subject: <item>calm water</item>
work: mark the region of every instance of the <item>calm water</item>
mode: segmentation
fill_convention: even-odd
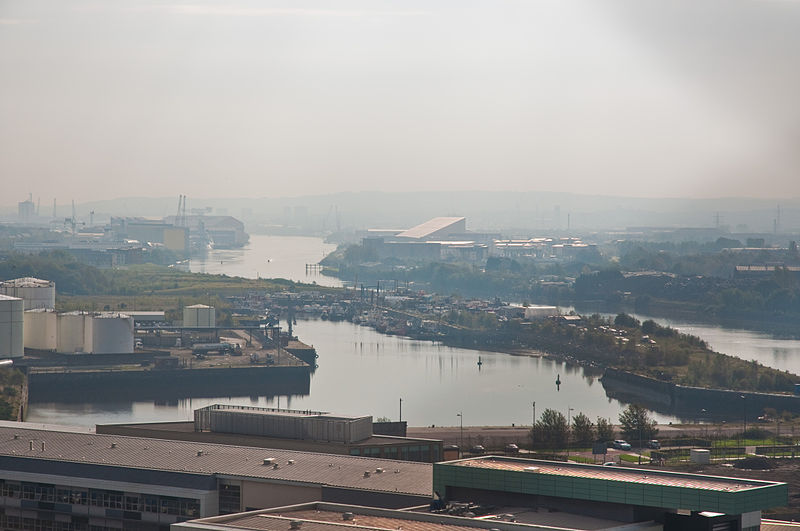
[[[531,424],[533,400],[539,414],[546,408],[557,408],[567,415],[569,406],[594,418],[598,416],[616,418],[625,405],[608,398],[599,382],[582,369],[545,359],[445,347],[434,343],[384,335],[348,322],[299,321],[295,329],[300,337],[317,348],[319,355],[319,367],[312,377],[310,395],[274,398],[244,396],[178,400],[165,404],[156,404],[151,401],[129,403],[75,404],[31,404],[28,419],[33,422],[87,425],[104,422],[116,422],[189,419],[193,409],[213,403],[228,403],[265,406],[289,407],[398,418],[399,398],[403,398],[403,418],[413,425],[457,425],[456,413],[463,412],[465,423],[473,425]],[[560,374],[560,390],[556,389],[555,381]],[[658,416],[659,421],[673,420],[667,416]]]
[[[556,408],[566,414],[570,407],[593,418],[599,416],[615,418],[625,405],[606,397],[600,382],[580,368],[573,368],[552,360],[446,347],[432,343],[382,335],[370,329],[343,322],[299,321],[295,329],[302,340],[315,346],[319,353],[319,367],[312,377],[309,395],[276,397],[248,396],[189,399],[177,397],[169,402],[117,402],[56,404],[48,403],[30,403],[28,421],[92,426],[98,423],[190,419],[193,409],[214,403],[304,408],[398,418],[399,398],[403,400],[403,418],[413,425],[457,425],[457,412],[463,412],[465,423],[472,425],[530,424],[535,400],[537,415],[545,408]],[[306,276],[305,264],[317,262],[335,247],[317,238],[254,235],[247,249],[231,251],[213,251],[203,260],[192,260],[191,270],[249,277],[278,277],[337,286],[338,280],[318,275]],[[657,318],[659,322],[702,337],[716,350],[800,374],[800,341],[776,339],[759,333]],[[661,423],[675,419],[662,415],[655,415]],[[555,381],[560,374],[561,390],[556,390]]]
[[[204,258],[192,258],[190,262],[190,271],[213,274],[224,274],[248,278],[282,278],[295,281],[337,287],[342,285],[339,279],[322,275],[314,271],[307,271],[304,265],[317,263],[337,247],[332,244],[327,244],[322,239],[311,237],[251,235],[248,245],[241,249],[223,250],[211,250]]]

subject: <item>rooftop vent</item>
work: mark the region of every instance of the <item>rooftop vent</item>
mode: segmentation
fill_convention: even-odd
[[[196,455],[199,457],[204,455],[204,451],[200,450],[198,450]]]
[[[533,473],[539,473],[540,471],[540,467],[530,466],[531,467],[526,467],[524,468],[524,472]]]
[[[289,459],[287,462],[288,465],[293,465],[295,463],[294,459]]]
[[[380,467],[379,467],[374,471],[378,474],[380,474],[384,472],[384,469]]]
[[[370,475],[370,471],[366,471],[365,470],[363,478],[364,477],[365,478],[369,478],[371,474]]]
[[[354,520],[355,515],[351,512],[344,512],[342,515],[342,519],[345,521],[350,521]]]
[[[275,458],[265,458],[263,461],[263,465],[269,466],[273,464],[275,462]]]
[[[278,463],[274,463],[273,465],[273,469],[275,470],[279,469],[279,465]]]
[[[114,449],[117,448],[117,443],[115,442],[113,443],[111,443],[110,448]]]
[[[17,440],[20,439],[20,435],[18,434],[14,434],[13,439]]]
[[[302,521],[298,520],[293,520],[291,521],[290,522],[290,529],[292,530],[296,530],[300,529],[302,525]]]
[[[42,441],[41,444],[41,451],[44,452],[45,450],[45,441]]]

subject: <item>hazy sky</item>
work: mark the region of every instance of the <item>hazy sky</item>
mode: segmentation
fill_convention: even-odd
[[[0,204],[13,204],[31,193],[45,202],[58,195],[60,203],[132,195],[214,197],[254,197],[364,190],[407,190],[486,189],[571,191],[612,195],[717,197],[722,196],[800,197],[800,0],[542,0],[502,1],[332,0],[147,2],[140,0],[0,0]]]

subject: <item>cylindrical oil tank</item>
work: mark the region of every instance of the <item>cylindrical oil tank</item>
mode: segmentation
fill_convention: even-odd
[[[24,355],[23,345],[24,309],[24,304],[22,299],[5,295],[0,295],[0,358],[20,358]]]
[[[0,282],[0,294],[3,294],[23,299],[25,310],[41,308],[50,309],[54,309],[55,305],[55,282],[29,277],[25,277],[16,279]]]
[[[213,328],[216,326],[215,321],[215,307],[199,304],[190,306],[184,307],[184,315],[183,326],[190,328]]]
[[[54,310],[42,309],[24,311],[24,348],[51,351],[57,350],[58,344],[58,326],[57,315]]]
[[[91,352],[94,354],[112,354],[133,353],[134,349],[134,331],[133,318],[125,314],[117,313],[101,313],[93,316],[92,329],[92,348]]]
[[[58,314],[58,330],[57,351],[66,354],[91,352],[91,335],[92,319],[91,314],[84,312],[77,311]]]

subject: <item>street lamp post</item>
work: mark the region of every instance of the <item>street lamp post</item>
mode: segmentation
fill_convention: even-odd
[[[460,457],[463,457],[463,412],[459,412],[457,415],[460,419],[460,442],[459,449]]]
[[[746,395],[740,395],[740,397],[743,401],[743,439],[746,438],[747,424],[746,397],[747,399]]]
[[[571,413],[574,409],[575,408],[568,407],[568,413],[567,434],[567,458],[569,458],[570,447],[571,423]]]
[[[532,428],[531,435],[532,443],[532,447],[535,447],[535,425],[536,419],[535,421],[536,415],[535,413],[536,409],[536,403],[534,400],[532,403],[533,412],[532,415]]]

